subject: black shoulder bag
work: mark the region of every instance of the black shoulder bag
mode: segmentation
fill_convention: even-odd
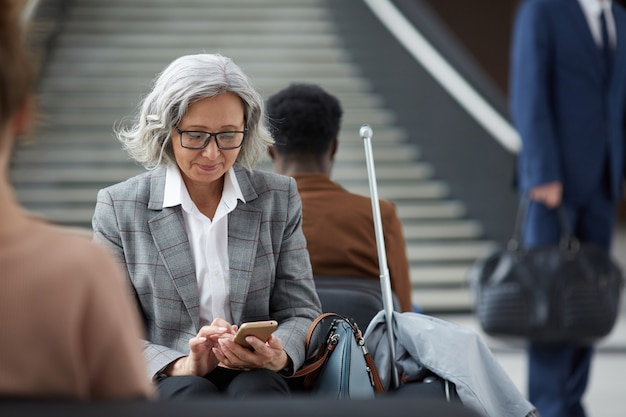
[[[608,335],[616,323],[624,280],[620,269],[605,250],[592,244],[581,243],[572,235],[562,207],[557,208],[561,224],[562,237],[559,245],[527,249],[521,247],[521,229],[528,203],[527,198],[523,198],[519,207],[513,236],[510,240],[507,247],[497,250],[486,258],[477,260],[469,271],[469,280],[475,299],[475,310],[482,329],[489,335],[508,338],[517,338],[536,343],[573,343],[588,344]]]

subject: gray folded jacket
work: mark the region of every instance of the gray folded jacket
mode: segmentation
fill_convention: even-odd
[[[451,322],[422,314],[393,312],[394,333],[396,356],[395,364],[401,380],[413,380],[423,373],[424,368],[455,384],[458,395],[464,405],[488,417],[523,417],[535,414],[535,408],[520,392],[480,336],[472,330]],[[366,347],[373,357],[383,385],[388,391],[391,378],[391,358],[384,311],[380,311],[369,324],[364,335]]]

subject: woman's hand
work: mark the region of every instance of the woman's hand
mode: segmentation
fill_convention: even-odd
[[[203,376],[210,372],[217,366],[220,361],[215,355],[213,350],[218,344],[218,339],[226,335],[233,335],[236,331],[236,327],[223,320],[218,318],[213,321],[210,326],[203,326],[195,337],[189,340],[189,355],[181,358],[173,362],[164,369],[165,374],[171,376],[177,376],[190,375]]]
[[[247,370],[258,368],[266,369],[278,372],[286,367],[288,363],[288,357],[283,348],[281,340],[277,337],[273,335],[265,342],[254,336],[247,336],[246,340],[255,350],[251,350],[235,343],[232,336],[220,337],[218,340],[219,347],[212,348],[215,356],[219,361],[221,365],[232,369]]]

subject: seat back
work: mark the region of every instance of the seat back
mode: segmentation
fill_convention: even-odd
[[[315,275],[314,278],[318,295],[324,312],[333,312],[354,319],[360,329],[364,332],[372,318],[380,311],[384,309],[384,305],[379,281],[375,279],[340,276]],[[398,299],[393,293],[393,310],[400,311]]]

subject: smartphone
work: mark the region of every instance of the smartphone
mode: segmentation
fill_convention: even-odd
[[[276,320],[269,320],[267,321],[262,321],[242,323],[237,332],[234,339],[235,342],[240,345],[247,348],[252,349],[252,346],[247,343],[245,339],[247,335],[253,335],[265,342],[270,336],[276,328],[278,324]]]

